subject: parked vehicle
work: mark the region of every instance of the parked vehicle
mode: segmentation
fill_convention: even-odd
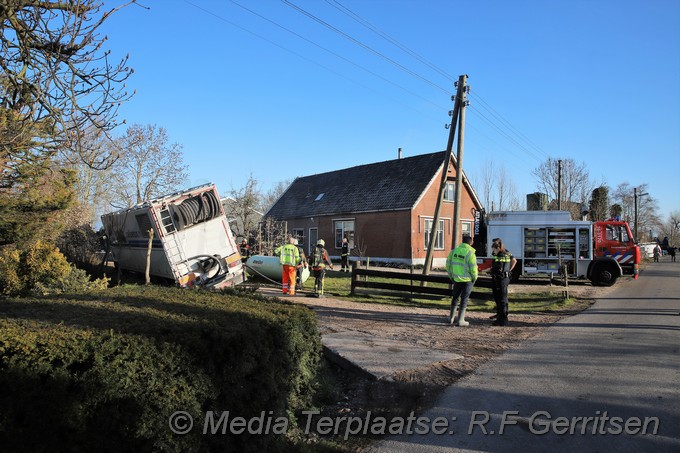
[[[599,286],[612,286],[623,274],[638,277],[641,258],[640,248],[636,244],[628,224],[620,221],[572,221],[568,211],[499,211],[489,213],[481,222],[479,235],[475,242],[480,271],[488,270],[493,260],[490,247],[493,238],[501,237],[505,245],[518,261],[513,273],[514,280],[522,276],[541,274],[565,274],[573,278],[586,278]]]
[[[219,288],[236,285],[243,282],[246,278],[238,247],[234,239],[214,184],[206,184],[144,202],[132,207],[103,215],[102,220],[108,239],[109,247],[116,263],[121,269],[144,273],[146,268],[149,238],[149,231],[153,231],[149,274],[155,276],[173,280],[181,287],[198,285],[211,288]]]

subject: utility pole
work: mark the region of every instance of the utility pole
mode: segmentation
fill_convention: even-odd
[[[423,275],[428,275],[431,269],[432,259],[443,197],[444,191],[446,187],[448,167],[452,159],[453,145],[458,118],[462,103],[464,101],[465,85],[467,79],[467,75],[461,75],[456,83],[457,91],[454,99],[454,108],[451,114],[452,120],[449,129],[450,129],[445,158],[444,160],[440,185],[431,233],[430,242],[429,240],[423,271]],[[459,163],[456,175],[457,182],[462,177]],[[455,200],[459,200],[459,195],[457,192]],[[456,221],[454,218],[454,225]]]
[[[558,160],[558,191],[557,196],[558,206],[558,210],[562,209],[561,197],[562,199],[562,187],[561,189],[562,181],[562,159]]]
[[[453,223],[452,248],[453,249],[457,246],[457,242],[460,229],[460,211],[463,176],[463,158],[464,140],[465,118],[466,112],[465,108],[467,104],[466,95],[469,87],[465,86],[461,94],[459,117],[460,115],[460,119],[458,124],[459,130],[457,148],[456,179],[455,192],[454,214]]]
[[[643,196],[649,194],[647,193],[638,193],[637,191],[637,187],[635,187],[634,190],[634,234],[635,238],[634,239],[637,243],[638,239],[638,199]]]
[[[634,240],[637,241],[638,235],[638,200],[637,189],[635,186],[634,191],[634,233],[635,237]]]

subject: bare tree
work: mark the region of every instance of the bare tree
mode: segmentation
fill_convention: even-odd
[[[660,234],[657,236],[661,238],[668,237],[670,246],[676,247],[680,245],[680,211],[672,211],[669,215],[665,222],[661,225]]]
[[[171,144],[165,129],[154,125],[143,125],[133,124],[127,130],[125,136],[119,139],[120,158],[113,166],[111,174],[111,191],[116,199],[110,204],[117,208],[126,208],[161,195],[180,189],[188,177],[183,160],[182,149],[181,145],[175,143]]]
[[[508,174],[504,166],[501,166],[496,173],[495,178],[497,182],[496,187],[497,189],[496,194],[496,198],[498,201],[498,210],[508,210],[510,211],[519,209],[520,205],[515,185],[512,179]]]
[[[638,195],[637,206],[637,228],[640,238],[635,238],[638,240],[652,239],[653,232],[661,229],[662,222],[658,214],[658,205],[657,200],[648,193],[648,184],[641,184],[636,188],[631,186],[627,181],[618,185],[612,195],[613,200],[616,204],[621,206],[620,219],[629,223],[634,231],[636,227],[635,222],[636,215],[635,210],[635,195],[636,191]]]
[[[102,13],[103,2],[99,0],[76,0],[57,2],[37,0],[5,0],[0,3],[0,42],[2,46],[0,53],[0,66],[2,73],[0,87],[0,108],[3,114],[0,130],[0,157],[4,165],[17,159],[51,157],[62,148],[80,149],[78,142],[92,128],[107,132],[118,126],[117,112],[120,105],[132,96],[126,90],[124,82],[134,71],[127,66],[127,56],[112,64],[110,51],[101,50],[106,39],[98,34],[99,27],[116,11],[137,1],[133,0]],[[110,165],[116,156],[102,154],[93,163],[100,167]],[[27,143],[32,150],[29,154],[17,155],[17,150],[24,150]]]
[[[101,131],[92,130],[90,134],[82,137],[80,141],[83,146],[79,151],[73,150],[64,151],[61,161],[63,166],[73,169],[77,175],[76,183],[74,188],[76,201],[81,207],[79,212],[88,215],[82,221],[92,226],[102,213],[106,212],[112,200],[110,189],[108,185],[112,173],[109,168],[99,169],[96,164],[98,157],[103,154],[118,154],[117,148],[111,149],[115,147],[115,142],[108,140]]]
[[[581,214],[581,206],[587,204],[595,184],[590,180],[590,176],[585,163],[578,164],[572,159],[556,159],[550,158],[531,172],[536,179],[538,190],[546,194],[554,200],[561,199],[563,203],[563,209],[567,208],[571,212],[572,218],[580,218]],[[558,193],[559,172],[560,162],[561,160],[561,174],[562,178],[561,187],[561,193]]]
[[[292,184],[293,180],[289,179],[284,181],[279,182],[270,190],[262,197],[261,209],[265,213],[272,207],[281,196],[288,188]]]
[[[258,187],[258,181],[251,175],[243,188],[237,189],[232,188],[230,193],[231,199],[228,203],[225,203],[225,209],[228,218],[235,221],[230,224],[235,235],[245,238],[248,238],[251,234],[257,228],[257,224],[263,214],[258,211],[261,204],[261,200],[262,196]]]
[[[483,207],[489,213],[492,209],[492,192],[494,188],[493,161],[487,161],[483,167],[481,173],[479,177],[480,183],[476,185],[482,188],[482,192],[481,194]]]
[[[487,212],[494,210],[517,210],[521,209],[521,204],[517,194],[516,187],[512,179],[508,174],[504,166],[495,168],[493,161],[487,161],[482,170],[480,176],[482,191],[482,204]]]

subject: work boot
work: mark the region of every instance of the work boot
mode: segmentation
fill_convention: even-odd
[[[450,325],[454,325],[455,315],[457,304],[456,302],[454,305],[453,303],[450,310],[449,319],[449,323]]]
[[[462,326],[464,327],[469,326],[469,322],[465,321],[465,319],[466,307],[460,309],[459,312],[457,324],[458,326]]]

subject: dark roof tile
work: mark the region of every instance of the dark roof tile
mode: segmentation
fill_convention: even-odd
[[[443,162],[445,152],[438,152],[411,157],[358,166],[325,173],[297,178],[269,211],[266,215],[279,219],[364,212],[411,209],[430,183]],[[314,201],[321,193],[325,194],[320,200]]]

